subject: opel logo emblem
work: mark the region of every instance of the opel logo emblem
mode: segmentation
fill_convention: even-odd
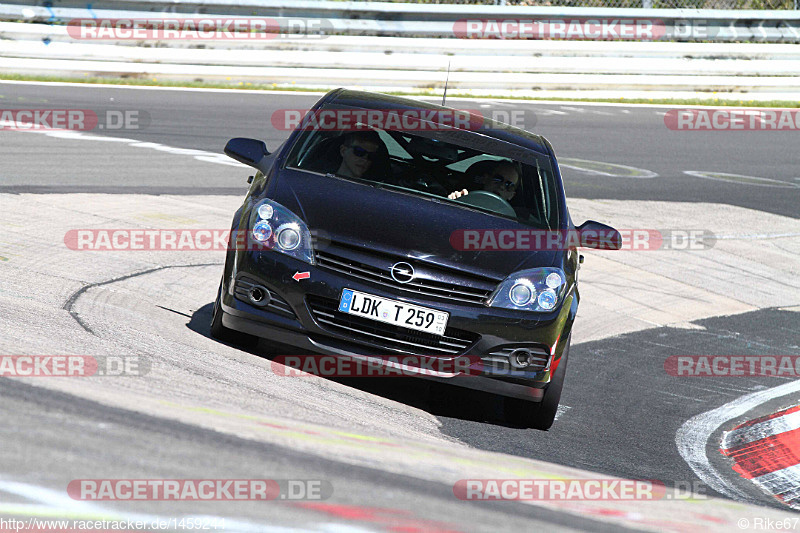
[[[413,266],[406,262],[397,262],[390,269],[390,273],[392,278],[399,283],[403,284],[412,281],[415,276],[415,272]]]

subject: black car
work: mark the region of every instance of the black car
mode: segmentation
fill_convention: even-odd
[[[481,372],[419,372],[427,377],[504,396],[507,419],[546,430],[554,421],[566,370],[571,332],[579,301],[577,278],[580,260],[576,245],[597,246],[597,240],[559,241],[559,246],[531,245],[537,235],[565,235],[578,229],[606,233],[607,248],[619,248],[619,236],[613,229],[591,221],[575,229],[569,215],[559,169],[552,146],[543,137],[451,108],[386,95],[338,89],[324,95],[278,150],[270,154],[262,141],[234,138],[225,147],[226,154],[257,169],[244,203],[233,218],[232,231],[239,243],[228,252],[211,324],[211,335],[226,341],[240,342],[264,338],[314,354],[327,354],[360,360],[413,354],[421,361],[452,362],[465,359],[480,363]]]

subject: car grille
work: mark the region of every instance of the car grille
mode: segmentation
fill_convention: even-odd
[[[480,338],[478,334],[447,328],[444,335],[440,336],[380,322],[339,312],[337,300],[312,295],[308,295],[306,301],[313,317],[323,329],[346,336],[356,341],[394,352],[408,353],[422,355],[432,355],[449,356],[462,354]]]
[[[331,270],[377,285],[403,291],[418,296],[435,298],[455,302],[476,305],[484,305],[488,299],[497,283],[496,281],[464,275],[448,269],[445,273],[454,278],[454,282],[446,282],[418,277],[407,283],[399,283],[393,279],[389,272],[391,265],[399,261],[409,261],[401,258],[376,257],[372,264],[352,258],[330,249],[315,252],[318,266]],[[419,269],[419,265],[412,265]],[[429,267],[422,267],[430,271]]]
[[[250,289],[257,285],[264,289],[269,297],[269,302],[264,305],[258,305],[257,307],[286,315],[292,317],[296,316],[289,303],[273,291],[266,288],[263,284],[252,278],[242,276],[235,280],[234,290],[234,294],[236,298],[250,305],[255,305],[249,300],[248,295]]]

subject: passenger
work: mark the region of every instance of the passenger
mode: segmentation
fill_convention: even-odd
[[[514,197],[519,183],[520,175],[516,165],[509,161],[484,160],[475,163],[467,170],[466,175],[472,179],[473,183],[477,184],[482,188],[477,190],[482,190],[493,193],[508,201]],[[451,192],[447,197],[450,199],[455,199],[469,194],[467,189]]]
[[[376,160],[383,157],[386,151],[385,145],[376,131],[366,130],[345,134],[344,140],[339,149],[342,161],[336,173],[344,177],[361,178],[365,176],[371,168]]]

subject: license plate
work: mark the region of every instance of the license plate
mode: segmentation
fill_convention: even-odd
[[[449,313],[406,303],[348,289],[344,289],[340,298],[339,311],[366,318],[411,329],[439,335],[444,335]]]

